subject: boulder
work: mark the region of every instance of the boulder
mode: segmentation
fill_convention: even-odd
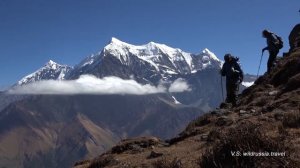
[[[290,34],[289,37],[290,52],[294,51],[295,49],[300,48],[300,24],[297,24],[293,29]]]

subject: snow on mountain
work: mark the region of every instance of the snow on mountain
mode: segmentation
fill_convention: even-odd
[[[56,80],[61,80],[65,79],[65,76],[72,68],[66,65],[61,65],[51,60],[49,60],[44,66],[31,74],[28,75],[23,78],[19,81],[18,80],[17,85],[22,85],[33,82],[43,80],[51,80],[49,79]]]
[[[136,58],[142,62],[146,62],[156,69],[156,71],[164,75],[175,74],[188,74],[193,73],[206,68],[213,67],[217,68],[221,65],[221,61],[216,57],[216,55],[207,49],[204,49],[201,54],[196,55],[182,51],[181,49],[175,48],[170,47],[166,45],[153,42],[149,42],[148,44],[140,45],[133,45],[122,41],[115,38],[112,38],[110,43],[106,46],[104,48],[102,53],[104,57],[109,56],[113,56],[119,60],[121,64],[128,66],[132,66],[132,60]],[[90,61],[94,62],[93,58],[101,58],[94,56],[81,63],[80,65],[90,64]],[[201,61],[198,60],[201,59]]]
[[[167,87],[178,78],[181,78],[185,80],[193,91],[186,93],[173,93],[174,97],[176,97],[176,102],[189,105],[200,106],[208,104],[212,107],[218,105],[221,99],[218,89],[219,89],[219,70],[221,67],[222,63],[213,52],[206,48],[197,54],[188,53],[178,48],[173,48],[163,44],[152,42],[142,45],[132,45],[117,39],[118,38],[112,38],[109,44],[108,44],[98,53],[88,56],[73,68],[50,61],[42,68],[20,80],[17,84],[21,85],[32,82],[42,80],[76,80],[82,75],[92,75],[98,78],[103,78],[109,76],[115,76],[124,79],[132,79],[141,84],[149,84],[155,86],[162,84]],[[243,82],[252,82],[252,80],[246,80]]]
[[[132,45],[113,37],[108,45],[105,46],[102,51],[91,55],[82,60],[80,63],[73,68],[65,65],[60,65],[50,60],[45,66],[20,80],[17,84],[20,85],[36,81],[54,79],[52,80],[77,79],[80,75],[87,74],[91,74],[98,77],[113,76],[117,76],[123,78],[128,78],[133,75],[138,82],[151,83],[156,83],[161,80],[167,80],[177,75],[185,75],[195,73],[207,69],[219,69],[222,62],[217,58],[215,54],[206,48],[200,54],[193,54],[185,52],[178,48],[173,48],[163,44],[152,42],[142,45]]]
[[[175,104],[181,104],[173,95],[172,98],[173,99]]]
[[[124,64],[129,65],[130,55],[134,55],[143,60],[148,62],[152,65],[156,67],[156,69],[159,69],[159,65],[160,66],[164,65],[162,61],[162,58],[165,54],[167,56],[169,61],[171,62],[174,67],[176,67],[176,61],[182,61],[186,60],[187,64],[188,62],[189,68],[191,68],[192,60],[191,55],[188,53],[183,52],[179,49],[175,49],[163,44],[153,43],[155,42],[149,42],[148,44],[137,46],[126,43],[119,40],[115,38],[112,38],[111,43],[107,45],[104,49],[104,52],[109,53],[116,57]]]
[[[218,59],[216,55],[212,52],[206,48],[202,51],[202,52],[198,54],[193,57],[195,59],[193,60],[194,66],[194,70],[193,68],[192,73],[194,73],[198,71],[205,70],[203,69],[211,68],[220,69],[222,65],[222,61]]]
[[[204,55],[207,55],[209,58],[218,62],[220,62],[220,61],[215,54],[206,48],[202,51],[203,56]]]

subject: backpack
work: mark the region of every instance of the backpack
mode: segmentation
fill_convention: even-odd
[[[232,68],[231,71],[233,77],[237,79],[240,77],[240,71],[236,69]],[[231,56],[232,59],[235,65],[236,67],[236,65],[239,66],[240,66],[239,57]]]
[[[230,56],[234,63],[239,64],[240,64],[239,57],[235,56],[231,56],[233,55]]]
[[[276,42],[274,44],[277,49],[279,49],[283,48],[283,41],[281,37],[275,34],[274,34],[276,38]]]

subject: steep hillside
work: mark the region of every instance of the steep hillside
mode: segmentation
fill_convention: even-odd
[[[299,46],[295,46],[284,58],[279,58],[275,67],[270,74],[266,74],[262,76],[256,81],[254,85],[243,91],[239,98],[238,106],[234,108],[227,107],[214,110],[204,115],[193,121],[187,126],[185,130],[176,137],[166,141],[153,137],[145,137],[129,139],[122,141],[105,153],[92,160],[86,160],[76,163],[73,167],[80,168],[113,167],[117,168],[122,167],[165,168],[169,168],[222,167],[300,167],[300,57],[300,51]]]

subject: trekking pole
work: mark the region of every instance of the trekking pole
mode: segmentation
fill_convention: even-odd
[[[221,74],[221,88],[223,101],[224,103],[224,97],[223,88],[223,84],[222,80],[223,78]]]
[[[263,55],[263,51],[261,55],[258,71],[257,74],[257,79],[259,74],[259,73],[262,60]]]

